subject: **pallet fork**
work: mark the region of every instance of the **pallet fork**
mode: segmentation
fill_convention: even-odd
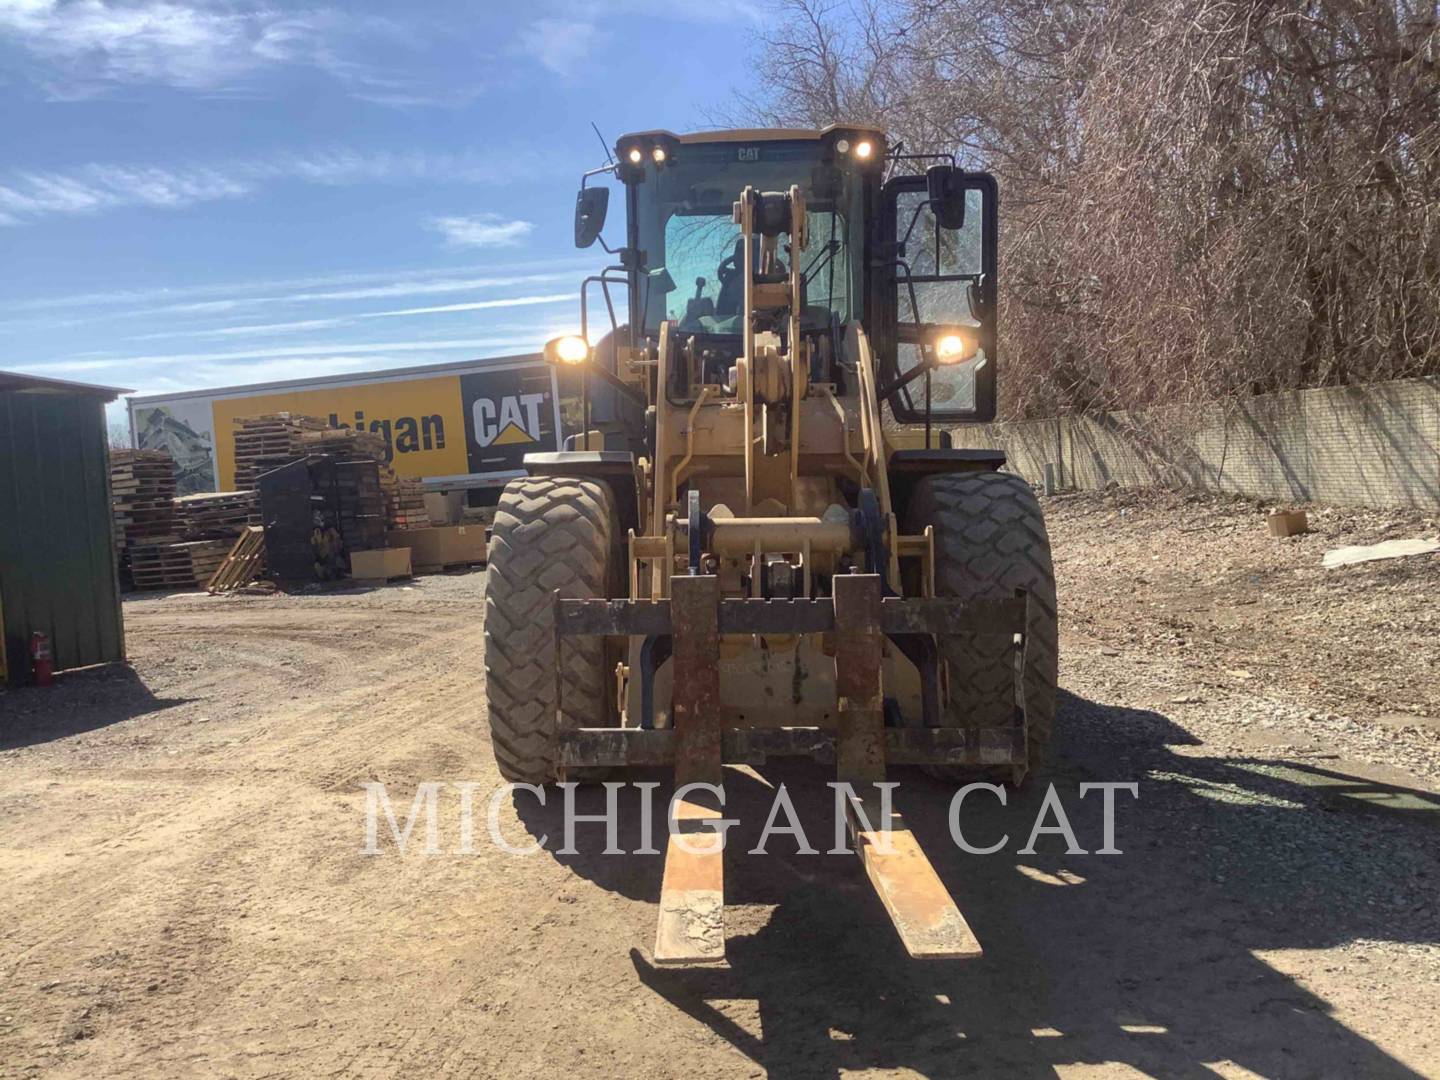
[[[654,957],[657,965],[706,964],[724,960],[723,832],[712,827],[722,810],[690,785],[722,786],[724,764],[763,765],[769,756],[807,756],[837,765],[837,777],[855,790],[845,817],[855,850],[911,958],[948,959],[980,956],[981,946],[901,815],[892,811],[886,821],[874,784],[885,780],[887,763],[1011,768],[1021,776],[1027,764],[1022,680],[1027,599],[1023,591],[1005,600],[904,599],[884,597],[879,574],[836,574],[831,598],[799,600],[727,599],[714,575],[673,575],[668,598],[655,600],[554,599],[557,730],[562,774],[594,766],[674,765],[677,799],[672,806]],[[886,727],[881,679],[884,642],[929,637],[929,650],[901,650],[937,665],[934,635],[997,636],[1014,643],[1016,705],[1012,725],[987,730],[953,726]],[[726,727],[722,715],[718,665],[722,635],[833,634],[838,711],[834,727]],[[562,640],[577,635],[635,635],[669,639],[674,685],[671,727],[579,728],[569,723],[561,703]],[[927,717],[940,717],[938,671],[922,672]]]

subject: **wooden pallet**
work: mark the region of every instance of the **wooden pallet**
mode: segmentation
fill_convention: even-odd
[[[389,453],[389,448],[383,437],[376,433],[345,428],[326,428],[322,430],[308,430],[302,433],[301,440],[307,453],[321,453],[330,454],[341,460],[352,458],[367,458],[384,462]]]
[[[230,591],[248,584],[257,577],[263,566],[265,556],[264,529],[259,526],[247,526],[208,582],[206,588],[212,594]]]
[[[139,545],[132,547],[130,553],[130,571],[133,582],[139,589],[161,589],[165,588],[194,589],[203,585],[225,558],[228,549],[226,541],[184,541],[175,543]]]
[[[311,452],[302,440],[306,434],[326,431],[328,426],[322,418],[297,413],[282,412],[234,418],[235,429],[233,439],[236,488],[254,489],[257,476]]]
[[[225,538],[232,539],[240,534],[246,526],[258,522],[259,514],[258,492],[252,491],[195,494],[174,499],[174,508],[177,527],[188,539]]]
[[[396,476],[389,500],[390,519],[389,528],[397,530],[427,528],[431,527],[432,523],[424,502],[424,482],[418,477]]]
[[[134,562],[133,555],[136,550],[180,542],[181,536],[176,526],[173,501],[176,489],[175,467],[172,458],[163,450],[111,450],[109,464],[112,519],[117,567],[128,571]],[[141,573],[145,587],[164,587],[170,583],[166,576],[153,573]],[[147,569],[152,571],[156,569],[152,559]]]
[[[483,560],[469,560],[440,564],[427,564],[413,566],[414,575],[432,575],[446,573],[456,574],[475,569],[486,569],[487,563]]]

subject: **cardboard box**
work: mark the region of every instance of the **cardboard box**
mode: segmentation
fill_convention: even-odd
[[[445,526],[463,524],[466,492],[462,491],[440,492],[426,492],[424,496],[425,505],[432,526]]]
[[[412,574],[411,551],[407,548],[384,548],[350,552],[351,577],[358,581],[370,583],[381,582],[393,577],[408,577]]]
[[[411,564],[418,571],[442,568],[446,566],[478,563],[486,561],[486,541],[484,528],[480,526],[448,526],[423,529],[395,530],[387,533],[387,542],[391,548],[409,548],[411,555]]]
[[[1282,510],[1271,513],[1268,518],[1268,526],[1270,534],[1275,537],[1280,538],[1301,534],[1308,531],[1308,519],[1305,510]]]
[[[436,492],[426,492],[423,497],[426,510],[432,526],[446,526],[454,523],[445,494]]]

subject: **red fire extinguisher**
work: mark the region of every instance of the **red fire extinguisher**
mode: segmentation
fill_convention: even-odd
[[[34,686],[51,686],[53,682],[53,655],[48,635],[42,631],[34,631],[30,640],[30,655]]]

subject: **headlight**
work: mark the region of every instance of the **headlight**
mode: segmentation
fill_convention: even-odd
[[[567,335],[553,339],[545,344],[544,351],[545,359],[552,364],[579,365],[590,359],[591,351],[588,342],[582,337],[575,335]]]
[[[972,335],[956,330],[948,330],[939,334],[934,343],[934,350],[936,361],[941,364],[953,364],[967,360],[974,356],[977,350],[977,345]]]
[[[867,140],[858,141],[854,146],[854,154],[857,159],[861,160],[865,160],[869,159],[873,152],[873,144]]]
[[[627,154],[629,160],[632,164],[639,165],[643,160],[643,151],[638,147],[632,147]]]

